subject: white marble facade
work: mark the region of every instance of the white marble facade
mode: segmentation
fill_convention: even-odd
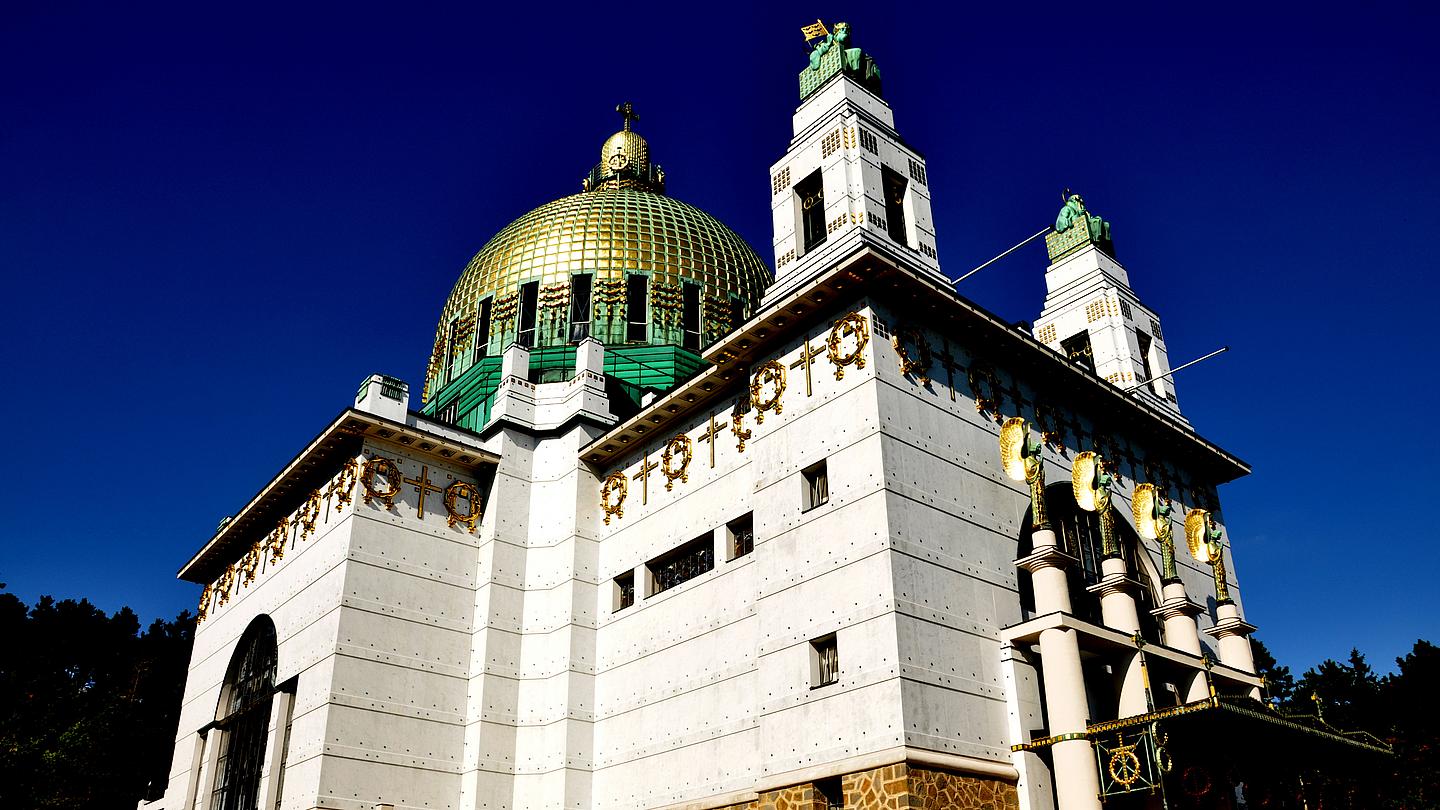
[[[1011,749],[1052,732],[1042,711],[1039,636],[1059,620],[1086,645],[1123,646],[1126,636],[1101,624],[1036,613],[1015,560],[1029,552],[1029,491],[1003,475],[996,450],[1000,419],[1018,415],[1056,434],[1043,453],[1048,481],[1067,485],[1074,453],[1095,448],[1118,460],[1117,519],[1128,523],[1132,488],[1162,470],[1180,518],[1195,506],[1218,509],[1214,486],[1246,472],[1243,464],[1199,438],[1175,412],[1142,407],[1032,338],[953,295],[935,259],[928,186],[910,177],[909,245],[874,227],[879,166],[924,161],[895,135],[888,105],[841,76],[797,111],[793,147],[771,174],[790,173],[775,195],[776,239],[777,281],[754,318],[705,351],[712,367],[623,420],[605,397],[603,347],[589,339],[577,347],[577,375],[567,382],[530,383],[526,350],[511,346],[490,424],[475,435],[409,412],[404,391],[379,395],[380,378],[183,569],[185,578],[209,583],[288,520],[282,559],[263,552],[251,581],[234,574],[221,605],[212,587],[191,662],[168,792],[154,807],[216,810],[225,677],[242,635],[256,620],[274,622],[279,654],[257,806],[290,810],[721,807],[751,800],[766,790],[907,760],[1014,784],[1023,808],[1099,806],[1067,797],[1065,779],[1035,754]],[[843,221],[813,256],[797,249],[794,182],[819,169],[825,179],[826,218]],[[1218,621],[1209,568],[1181,555],[1179,578],[1205,629]],[[456,481],[476,486],[484,511],[472,533],[443,493]],[[696,574],[662,591],[656,576],[676,549],[695,549]],[[1173,639],[1154,640],[1172,679],[1204,666]],[[1130,577],[1160,585],[1159,550],[1143,542]],[[1223,650],[1214,678],[1247,688],[1255,681]],[[324,495],[310,531],[293,504],[311,490]],[[754,546],[736,550],[748,520]],[[1240,593],[1227,555],[1236,618]],[[875,134],[875,149],[860,142],[860,128]],[[1047,324],[1072,317],[1072,300]],[[841,146],[819,157],[834,132]]]

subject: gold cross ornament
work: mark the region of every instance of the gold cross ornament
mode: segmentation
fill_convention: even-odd
[[[415,485],[419,495],[417,502],[417,518],[423,520],[425,499],[428,492],[443,493],[443,488],[432,483],[428,478],[428,465],[422,465],[422,471],[417,479],[403,479],[405,483]]]

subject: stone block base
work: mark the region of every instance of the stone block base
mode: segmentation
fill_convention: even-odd
[[[1018,794],[1015,786],[1002,780],[966,775],[903,763],[843,775],[840,780],[845,810],[1019,810]],[[720,809],[725,810],[830,810],[825,797],[814,783],[805,783],[763,793],[757,800]]]

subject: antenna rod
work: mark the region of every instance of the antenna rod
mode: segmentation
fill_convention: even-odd
[[[1228,351],[1231,347],[1225,346],[1224,347],[1175,368],[1164,374],[1152,378],[1145,382],[1139,383],[1125,390],[1123,393],[1127,395],[1144,387],[1156,380],[1163,379],[1189,367]]]
[[[952,284],[957,285],[962,281],[1012,253],[1032,241],[1052,231],[1053,227],[1047,226],[1047,227],[1017,244],[995,257],[952,281]]]

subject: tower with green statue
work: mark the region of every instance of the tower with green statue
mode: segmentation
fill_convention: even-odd
[[[834,76],[842,73],[850,77],[877,96],[882,96],[880,71],[873,58],[861,49],[853,46],[852,28],[848,22],[837,22],[832,31],[828,31],[822,22],[818,20],[812,25],[806,26],[801,30],[807,36],[807,44],[814,42],[809,53],[809,64],[799,77],[801,100],[807,98]]]

